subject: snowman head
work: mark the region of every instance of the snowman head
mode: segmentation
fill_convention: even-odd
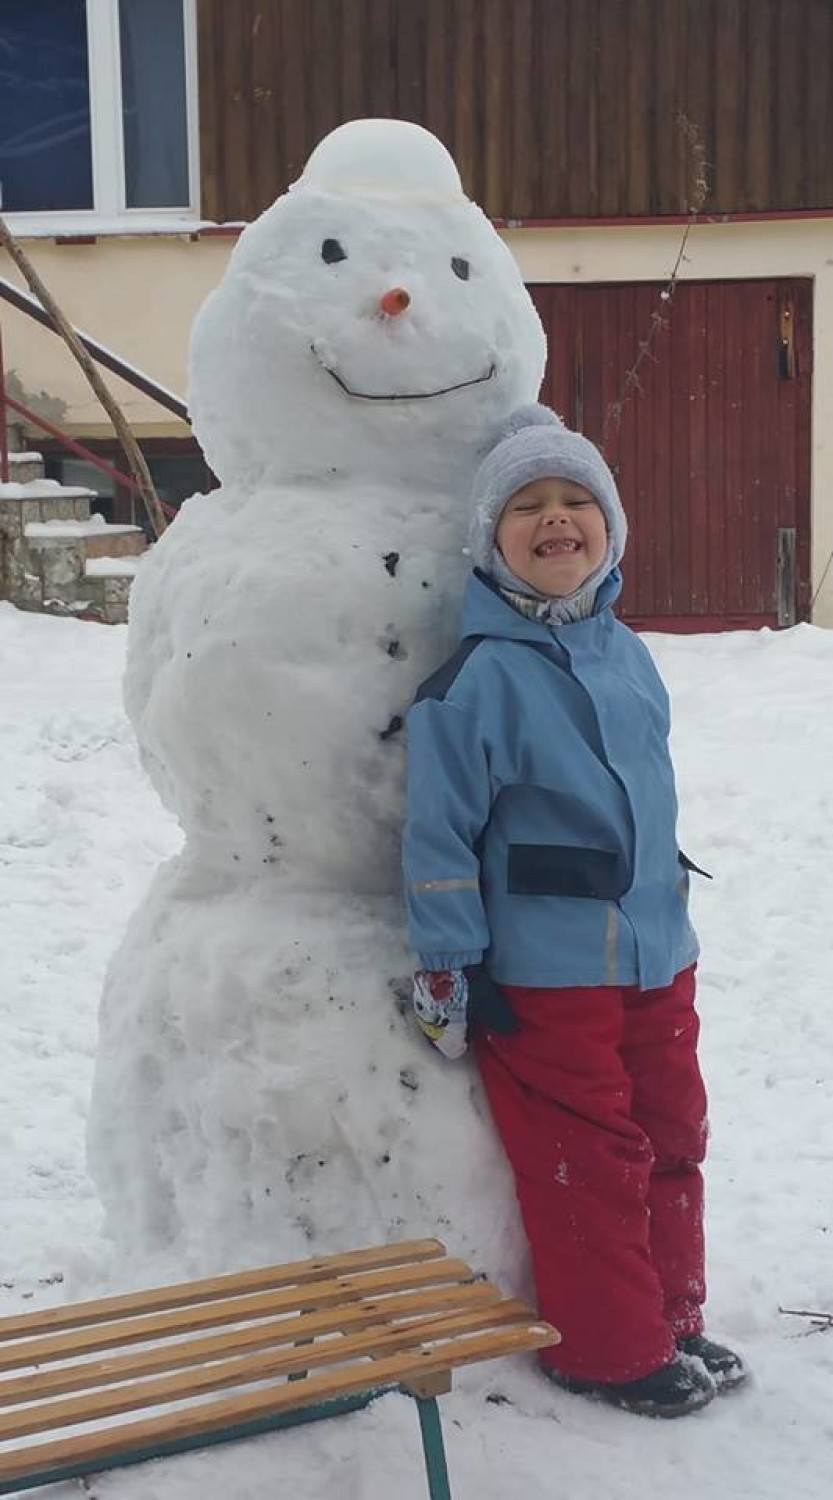
[[[463,482],[478,453],[510,410],[537,397],[547,352],[542,327],[512,256],[481,211],[464,196],[455,164],[438,139],[417,125],[395,120],[357,120],[338,128],[315,149],[300,180],[241,235],[223,280],[199,313],[192,337],[190,403],[197,434],[212,467],[223,482],[243,485],[318,478],[334,473],[347,477],[418,479],[429,485]]]

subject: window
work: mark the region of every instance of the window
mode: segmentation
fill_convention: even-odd
[[[68,215],[91,219],[190,214],[196,207],[195,0],[0,0],[0,211],[15,215]]]
[[[120,0],[121,80],[126,205],[130,208],[181,207],[189,203],[184,21],[181,0]]]
[[[0,58],[0,203],[4,212],[93,208],[92,156],[86,8],[85,0],[54,0],[46,5],[23,0],[4,0]]]

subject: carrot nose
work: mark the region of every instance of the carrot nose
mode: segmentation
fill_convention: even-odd
[[[382,312],[391,317],[397,317],[408,308],[411,302],[410,294],[404,289],[399,286],[388,290],[380,299],[380,307]]]

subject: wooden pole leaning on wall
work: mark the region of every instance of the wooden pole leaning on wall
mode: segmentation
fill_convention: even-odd
[[[0,215],[0,242],[21,273],[32,292],[38,299],[83,372],[91,388],[108,415],[123,449],[132,473],[141,492],[151,525],[157,538],[165,531],[167,523],[143,454],[120,407],[105,383],[95,363],[76,335],[74,330],[26,254],[14,238],[4,220]]]

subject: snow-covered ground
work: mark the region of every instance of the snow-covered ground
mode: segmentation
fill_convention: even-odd
[[[790,633],[648,638],[673,694],[684,848],[716,878],[698,884],[694,900],[704,951],[701,971],[702,1051],[711,1094],[713,1137],[709,1171],[710,1327],[747,1351],[755,1373],[752,1387],[678,1423],[651,1423],[555,1392],[519,1360],[469,1372],[443,1404],[454,1500],[598,1500],[821,1500],[829,1494],[833,1439],[833,1335],[779,1314],[779,1307],[833,1309],[833,634],[801,626]],[[95,1042],[96,1008],[106,961],[158,862],[177,847],[179,833],[143,777],[120,702],[125,630],[22,614],[0,603],[0,1219],[0,1313],[44,1304],[91,1282],[104,1259],[96,1200],[85,1172],[83,1137]],[[252,1500],[267,1494],[301,1500],[425,1500],[416,1415],[406,1399],[390,1396],[363,1413],[321,1425],[97,1478],[89,1487],[98,1500]],[[58,1500],[79,1495],[76,1483],[49,1491]]]

